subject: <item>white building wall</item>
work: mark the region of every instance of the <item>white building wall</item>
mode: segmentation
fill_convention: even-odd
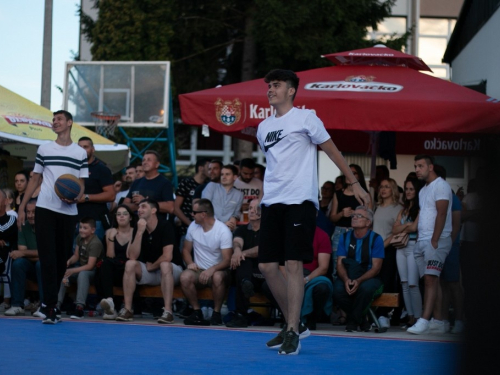
[[[487,95],[500,100],[500,75],[499,71],[500,61],[500,51],[498,37],[500,34],[500,8],[495,13],[460,53],[452,62],[452,81],[460,85],[466,85],[475,84],[483,80],[487,80],[486,90]]]

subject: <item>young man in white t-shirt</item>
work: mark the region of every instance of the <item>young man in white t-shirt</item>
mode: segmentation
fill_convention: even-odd
[[[415,160],[415,169],[418,179],[425,182],[425,186],[419,191],[419,198],[420,210],[418,220],[418,235],[417,246],[414,254],[420,275],[425,281],[424,308],[422,315],[412,327],[408,328],[407,332],[415,334],[422,334],[432,331],[444,333],[445,329],[441,314],[441,297],[439,282],[439,278],[447,256],[451,249],[452,243],[451,235],[452,229],[452,220],[451,209],[453,196],[450,185],[434,172],[434,159],[427,155],[416,155]]]
[[[299,334],[300,313],[304,291],[303,263],[310,263],[313,258],[313,241],[316,223],[316,213],[318,208],[317,145],[321,147],[346,177],[348,183],[353,186],[354,193],[360,204],[369,205],[369,194],[362,189],[345,160],[331,139],[323,124],[313,111],[295,108],[293,103],[299,84],[299,79],[294,72],[287,70],[273,70],[267,74],[264,80],[268,85],[267,95],[270,105],[275,108],[275,113],[260,124],[257,133],[257,139],[266,157],[267,167],[264,179],[264,195],[262,201],[262,219],[259,249],[259,266],[267,281],[273,294],[285,317],[287,324],[277,336],[267,343],[267,347],[280,347],[279,354],[298,354],[300,349]],[[285,276],[279,271],[280,264],[285,266]],[[305,337],[309,334],[305,330],[300,336]]]
[[[56,195],[54,188],[55,181],[63,174],[71,174],[79,178],[83,187],[83,178],[88,178],[88,171],[87,152],[71,140],[71,130],[73,122],[72,116],[68,111],[61,110],[54,113],[52,129],[57,135],[57,139],[53,142],[42,144],[38,149],[32,177],[29,182],[22,202],[19,207],[18,227],[25,224],[25,207],[43,178],[41,190],[37,200],[35,230],[37,241],[39,258],[41,267],[43,293],[45,306],[41,309],[47,317],[43,320],[43,324],[56,324],[60,319],[60,311],[56,307],[59,288],[66,269],[66,262],[72,256],[73,238],[78,214],[76,204],[82,196],[84,191],[82,187],[79,196],[72,201],[61,199]]]
[[[226,291],[229,272],[229,267],[232,254],[232,234],[226,224],[214,218],[214,208],[209,199],[199,199],[193,206],[192,216],[194,220],[188,228],[182,253],[187,269],[183,271],[180,277],[180,283],[184,294],[195,311],[183,321],[187,325],[223,325],[220,312]],[[201,287],[211,287],[214,301],[214,309],[210,322],[204,320],[198,300],[197,289]]]

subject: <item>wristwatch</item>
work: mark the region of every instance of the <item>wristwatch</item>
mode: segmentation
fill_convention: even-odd
[[[305,279],[305,280],[307,284],[310,280],[308,276],[306,276]]]
[[[89,200],[89,195],[87,194],[85,194],[85,202],[88,202]]]

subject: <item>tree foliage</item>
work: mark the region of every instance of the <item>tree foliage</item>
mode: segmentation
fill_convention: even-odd
[[[247,79],[262,77],[273,68],[284,68],[299,71],[330,65],[321,55],[341,51],[367,47],[376,43],[366,39],[368,26],[376,29],[377,24],[390,14],[390,9],[396,0],[253,0],[97,0],[94,5],[99,11],[99,17],[95,22],[83,13],[81,19],[84,33],[92,45],[93,60],[137,60],[141,61],[168,60],[172,62],[172,79],[174,99],[179,94],[242,81],[242,65]],[[399,50],[405,43],[405,38],[391,38],[387,44]],[[249,36],[256,48],[244,49],[245,44],[248,48]],[[256,56],[244,56],[244,51],[252,51]]]

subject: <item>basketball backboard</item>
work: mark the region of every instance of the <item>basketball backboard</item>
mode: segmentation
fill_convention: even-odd
[[[74,61],[66,62],[64,92],[64,109],[72,113],[75,121],[79,124],[85,126],[95,126],[91,112],[113,112],[121,115],[119,126],[126,127],[168,127],[168,119],[170,99],[170,62],[164,61],[149,62],[131,61],[117,61],[113,62],[95,61],[89,62]]]

